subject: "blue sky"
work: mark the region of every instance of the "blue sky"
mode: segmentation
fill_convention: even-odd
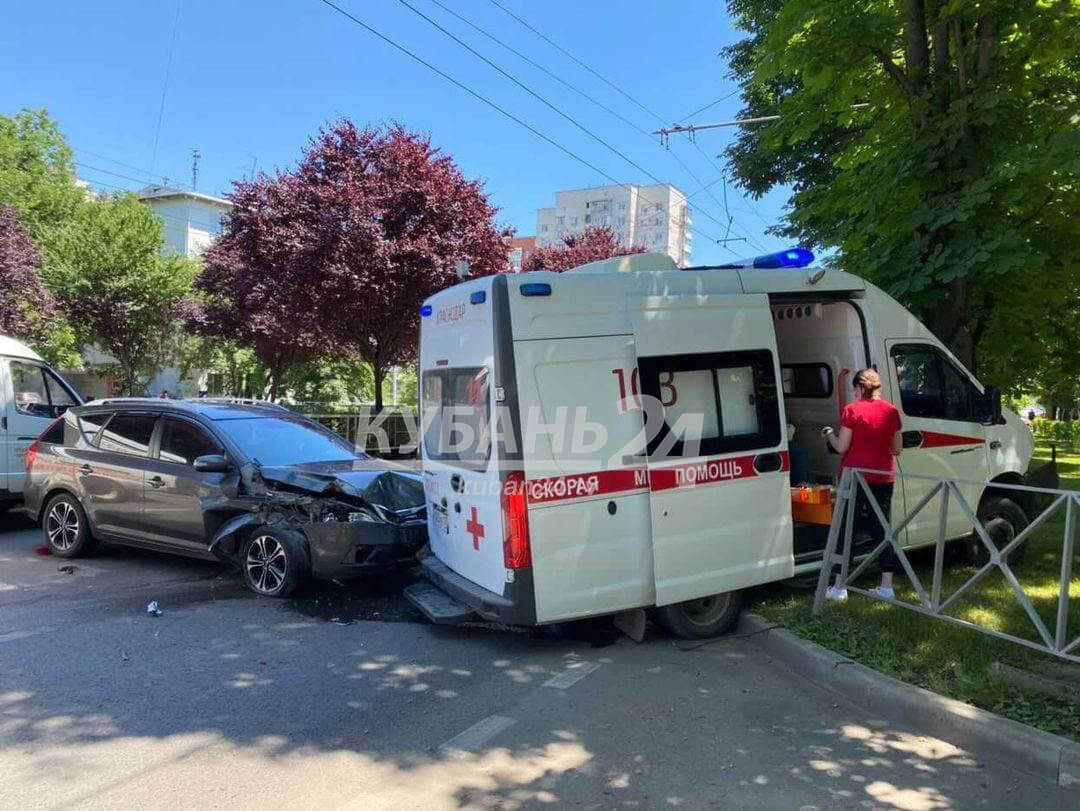
[[[294,165],[307,139],[329,120],[346,115],[361,125],[397,122],[430,133],[434,142],[454,157],[467,176],[482,178],[503,222],[525,235],[534,233],[536,208],[552,205],[557,190],[610,184],[608,179],[545,142],[315,0],[103,0],[97,3],[56,0],[47,6],[20,2],[7,9],[0,37],[0,113],[11,114],[25,106],[49,108],[74,148],[80,176],[100,187],[138,188],[155,173],[189,185],[192,147],[202,152],[199,189],[220,195],[255,165],[265,172]],[[652,116],[538,37],[487,0],[439,0],[648,132],[736,91],[718,50],[736,39],[722,0],[590,2],[498,0],[659,117]],[[672,138],[669,149],[577,95],[456,19],[430,0],[408,1],[652,174],[692,195],[695,263],[710,263],[733,255],[711,241],[728,232],[717,156],[735,133],[731,128],[699,133],[696,147],[684,136]],[[498,73],[395,0],[335,0],[341,6],[623,183],[653,181]],[[779,218],[788,195],[780,190],[757,202],[728,186],[728,209],[734,220],[730,235],[751,239],[730,245],[739,256],[787,247],[763,231]],[[691,119],[696,123],[733,119],[740,105],[737,94]],[[179,7],[171,65],[168,57]],[[158,129],[167,66],[169,75]]]

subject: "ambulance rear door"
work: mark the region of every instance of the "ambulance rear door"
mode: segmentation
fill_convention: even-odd
[[[791,577],[794,569],[789,470],[785,415],[778,387],[780,377],[774,329],[767,295],[699,294],[630,297],[628,303],[634,330],[641,391],[645,401],[652,540],[657,605],[665,605]]]
[[[455,572],[495,594],[503,594],[505,578],[499,463],[491,440],[497,383],[494,379],[494,284],[506,284],[495,276],[472,281],[448,289],[429,299],[421,310],[420,389],[423,473],[428,510],[429,544],[437,558]]]

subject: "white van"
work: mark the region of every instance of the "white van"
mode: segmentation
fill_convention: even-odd
[[[429,509],[430,556],[422,564],[426,582],[408,588],[408,598],[435,621],[456,622],[475,615],[505,624],[543,624],[655,606],[657,619],[676,634],[695,637],[717,634],[735,620],[740,589],[819,569],[828,527],[793,522],[791,484],[836,482],[839,457],[826,451],[820,428],[837,424],[855,370],[872,365],[882,372],[884,396],[901,408],[906,449],[898,462],[903,472],[981,481],[1022,482],[1034,449],[1031,434],[1015,414],[1001,411],[1000,392],[982,387],[921,322],[884,292],[852,274],[803,266],[813,258],[806,251],[788,251],[729,266],[677,269],[665,255],[645,254],[597,262],[564,273],[540,272],[491,276],[467,281],[428,299],[421,311],[422,462]],[[991,505],[1013,533],[1027,524],[1023,507],[973,485],[966,494],[972,504]],[[928,510],[906,528],[902,542],[913,547],[934,543],[938,510]],[[918,502],[929,482],[898,478],[893,515]],[[971,535],[963,513],[956,507],[948,522],[956,538]],[[658,420],[646,420],[641,402],[660,403]]]
[[[0,335],[0,509],[21,501],[25,472],[24,456],[28,447],[44,432],[47,427],[69,407],[81,404],[82,400],[76,391],[34,351],[24,344],[12,338]]]

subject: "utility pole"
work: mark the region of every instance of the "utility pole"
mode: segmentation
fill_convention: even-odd
[[[199,162],[201,157],[200,151],[196,148],[192,150],[192,189],[197,191],[198,185]]]

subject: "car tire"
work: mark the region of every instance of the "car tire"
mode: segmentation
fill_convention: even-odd
[[[86,514],[77,498],[67,493],[60,493],[50,499],[42,513],[42,529],[44,541],[54,556],[65,558],[73,558],[91,554],[98,545],[91,532]]]
[[[997,547],[1001,549],[1010,542],[1028,526],[1029,520],[1022,508],[1009,498],[1000,496],[987,496],[981,503],[977,513],[978,518]],[[990,560],[989,551],[973,531],[970,540],[966,541],[966,558],[968,563],[980,567],[985,566]],[[1015,566],[1022,562],[1029,544],[1026,540],[1009,555],[1008,562],[1010,566]]]
[[[282,598],[294,595],[308,580],[310,571],[307,543],[303,535],[296,531],[259,527],[251,532],[244,544],[240,561],[244,578],[249,588],[260,596]]]
[[[686,639],[702,639],[716,636],[730,629],[737,619],[741,608],[743,595],[741,590],[736,590],[675,604],[658,607],[655,611],[655,617],[658,623],[675,636]]]

